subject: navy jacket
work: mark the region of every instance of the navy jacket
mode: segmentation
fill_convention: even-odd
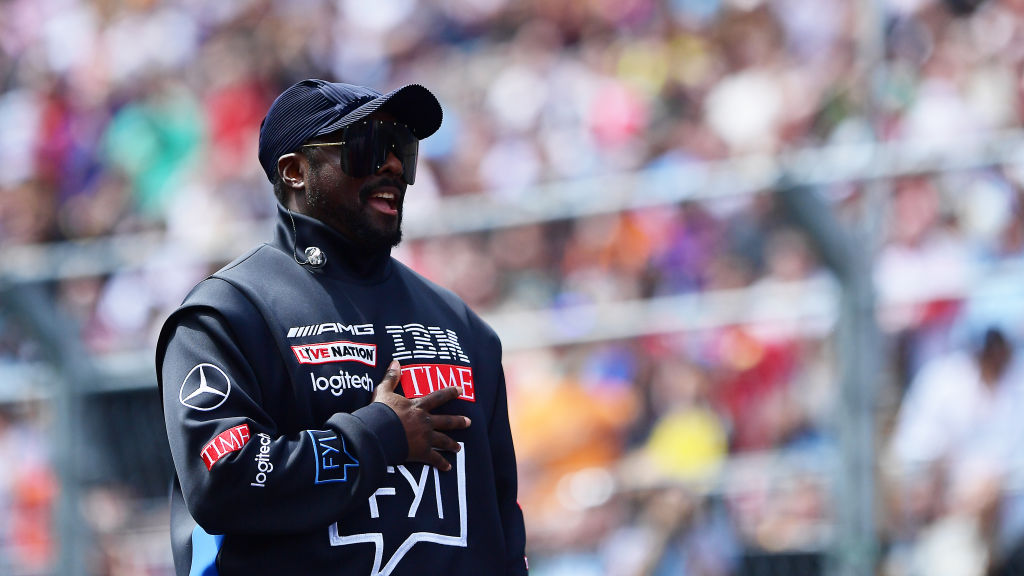
[[[172,493],[172,544],[177,574],[429,575],[526,574],[525,529],[517,498],[517,472],[508,416],[500,342],[495,333],[454,294],[428,281],[391,257],[389,251],[363,253],[319,221],[295,214],[296,235],[286,211],[280,207],[276,237],[199,283],[163,325],[155,357],[167,432],[176,472]],[[471,427],[449,433],[463,449],[446,455],[454,467],[448,472],[405,460],[408,449],[401,423],[390,407],[369,401],[393,357],[403,364],[400,393],[412,398],[455,383],[464,387],[464,395],[435,411],[469,416]],[[317,245],[328,257],[322,270],[298,264],[292,254],[297,238],[298,250]]]

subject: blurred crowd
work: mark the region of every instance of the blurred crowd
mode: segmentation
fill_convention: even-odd
[[[967,142],[1021,126],[1024,0],[988,0],[971,16],[956,13],[971,2],[887,0],[871,15],[868,2],[799,0],[252,0],[0,0],[0,247],[158,234],[161,248],[144,255],[144,264],[100,276],[67,276],[49,284],[58,309],[77,324],[86,350],[98,355],[151,350],[159,324],[194,283],[226,262],[210,255],[274,214],[274,197],[255,157],[259,124],[274,95],[298,79],[317,77],[390,89],[405,83],[423,83],[439,97],[446,115],[441,130],[423,143],[417,180],[406,203],[409,213],[449,196],[486,195],[515,203],[537,185],[629,173],[645,174],[635,185],[672,187],[671,170],[740,156],[870,141]],[[831,322],[808,325],[780,322],[510,351],[505,357],[532,567],[536,574],[734,574],[772,555],[789,557],[790,574],[819,573],[817,554],[834,545],[836,427],[842,357]],[[1024,170],[1011,166],[910,176],[884,182],[882,200],[862,183],[850,182],[823,191],[844,224],[872,231],[863,244],[875,268],[884,364],[877,376],[882,570],[890,576],[981,574],[972,568],[1011,565],[1024,537],[1024,517],[1013,498],[1012,462],[1024,459],[1024,430],[1017,430],[1024,384],[1013,354],[1024,333],[1024,283],[979,277],[979,268],[1018,262],[1024,254]],[[740,290],[752,308],[783,312],[835,286],[814,244],[767,191],[728,199],[695,201],[449,236],[414,238],[395,251],[398,258],[458,293],[482,314],[549,309]],[[13,484],[46,468],[42,410],[21,410],[15,402],[0,417],[0,573],[43,574],[54,553],[44,531],[28,544],[15,521],[54,502],[52,483],[30,481],[27,502]],[[97,532],[125,526],[132,506],[105,491],[96,496]],[[162,573],[156,562],[111,558],[104,573]],[[4,364],[37,359],[9,335],[0,337]]]

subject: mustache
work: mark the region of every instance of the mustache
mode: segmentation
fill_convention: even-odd
[[[381,188],[393,188],[399,190],[401,194],[401,199],[404,199],[405,192],[407,186],[405,182],[396,178],[385,177],[375,181],[367,183],[360,188],[359,195],[360,202],[364,203],[368,201],[370,196],[377,190]]]

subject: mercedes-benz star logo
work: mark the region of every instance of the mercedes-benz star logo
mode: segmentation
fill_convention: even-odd
[[[225,372],[215,365],[207,363],[203,363],[195,366],[184,379],[179,394],[179,400],[185,406],[202,411],[207,411],[215,409],[225,402],[230,392],[231,384],[229,379]]]

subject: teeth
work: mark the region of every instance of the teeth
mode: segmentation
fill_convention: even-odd
[[[392,200],[396,199],[394,193],[383,192],[379,192],[372,195],[375,197],[378,197],[387,200]]]

